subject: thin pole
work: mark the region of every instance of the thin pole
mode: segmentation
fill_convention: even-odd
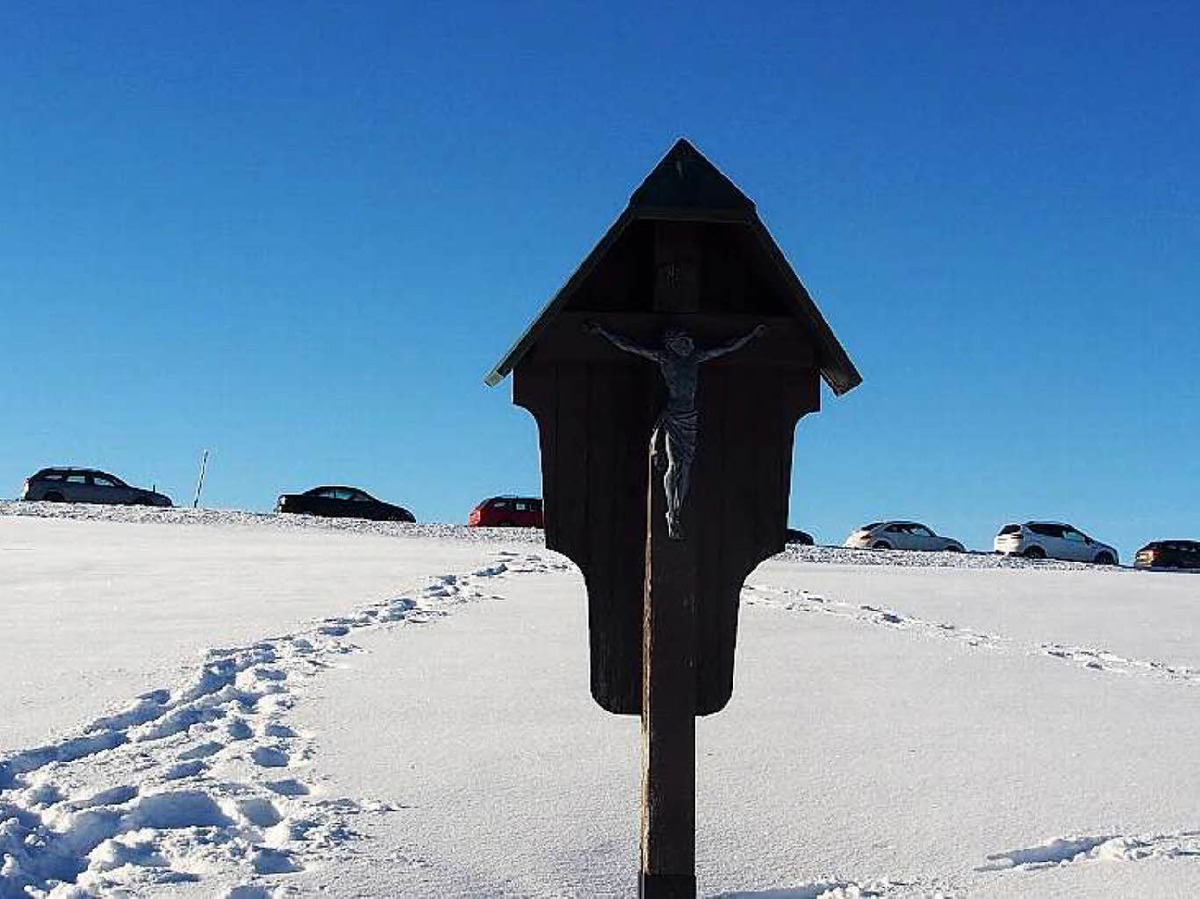
[[[638,894],[645,899],[694,899],[696,892],[695,861],[695,714],[696,558],[685,515],[683,539],[671,539],[667,532],[661,476],[651,464],[649,483],[643,637],[641,865]]]
[[[204,449],[202,453],[199,476],[193,503],[193,508],[197,508],[203,486],[205,476],[207,459],[209,454],[209,449]]]

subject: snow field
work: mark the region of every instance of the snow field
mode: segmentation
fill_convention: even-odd
[[[362,607],[351,615],[328,618],[303,631],[237,648],[210,650],[192,679],[174,688],[151,691],[62,740],[0,757],[0,895],[82,896],[130,891],[151,896],[170,886],[202,884],[200,895],[212,895],[213,881],[226,883],[232,896],[273,895],[271,887],[254,883],[254,877],[294,873],[333,859],[355,839],[354,818],[393,810],[387,804],[358,799],[331,798],[302,776],[314,752],[313,735],[291,727],[286,720],[309,680],[357,649],[347,638],[359,630],[420,626],[445,614],[447,606],[485,596],[474,584],[506,573],[507,563],[503,560],[465,575],[438,575],[412,596],[396,597]]]
[[[1192,896],[1200,886],[1200,834],[1194,821],[1199,778],[1191,761],[1198,729],[1194,673],[1182,666],[1127,663],[1095,668],[1087,660],[1046,653],[1044,644],[878,605],[869,608],[781,584],[816,576],[850,585],[881,573],[777,561],[762,566],[745,592],[735,695],[728,710],[698,723],[698,872],[704,896]],[[409,866],[374,874],[365,858],[312,874],[313,892],[374,877],[379,895],[630,895],[637,863],[638,732],[636,719],[606,717],[587,698],[586,621],[576,572],[548,573],[509,592],[503,608],[471,607],[402,645],[375,634],[353,668],[330,672],[297,715],[313,724],[336,717],[316,765],[352,794],[391,787],[381,798],[408,806],[401,813],[372,820],[369,834],[385,857],[404,858]],[[1008,572],[926,572],[912,571],[910,577],[940,585],[941,602],[1005,592]],[[1095,579],[1140,583],[1139,572],[1098,572]],[[390,693],[385,715],[378,701]]]
[[[241,513],[164,510],[164,519],[147,509],[14,503],[0,506],[0,633],[7,686],[0,689],[0,752],[47,741],[68,722],[83,723],[100,710],[181,679],[210,647],[250,644],[264,634],[296,631],[308,621],[374,598],[386,597],[440,571],[464,571],[484,563],[497,542],[475,532],[446,543],[443,533],[467,530],[349,522],[338,528],[304,516],[252,516]],[[521,542],[523,534],[508,531],[503,546]]]
[[[602,713],[588,697],[586,611],[579,572],[527,533],[352,523],[208,512],[27,508],[0,507],[0,617],[7,676],[0,688],[0,896],[105,896],[630,895],[637,866],[638,722]],[[869,553],[804,547],[760,565],[744,590],[734,700],[698,726],[698,872],[704,896],[1200,896],[1200,774],[1194,760],[1200,740],[1200,593],[1192,576],[932,554]]]

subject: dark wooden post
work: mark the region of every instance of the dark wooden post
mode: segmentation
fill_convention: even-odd
[[[696,544],[687,526],[683,540],[671,539],[667,533],[662,475],[651,461],[648,481],[642,669],[642,802],[640,894],[645,899],[671,899],[695,896],[695,733],[696,697]],[[694,222],[655,222],[655,279],[652,310],[665,316],[695,313],[699,307],[700,247]],[[684,504],[686,525],[693,521]]]
[[[642,670],[642,780],[640,896],[644,899],[692,899],[696,896],[695,851],[696,573],[695,540],[672,540],[667,533],[661,475],[652,464],[649,474]],[[692,522],[685,511],[685,526]]]

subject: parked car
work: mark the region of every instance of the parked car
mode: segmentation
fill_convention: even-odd
[[[540,497],[498,496],[485,499],[472,509],[468,518],[468,526],[493,527],[504,527],[509,526],[543,528],[543,505]]]
[[[963,544],[955,539],[935,534],[930,528],[912,521],[887,521],[867,524],[850,534],[843,546],[856,548],[895,549],[963,552],[964,548]]]
[[[327,517],[343,517],[369,519],[378,521],[415,522],[413,514],[405,508],[378,500],[365,491],[358,488],[345,486],[319,486],[299,494],[284,494],[279,496],[275,508],[276,513],[299,513]]]
[[[1062,560],[1092,562],[1099,564],[1116,564],[1120,556],[1114,547],[1093,539],[1071,525],[1059,522],[1031,521],[1023,524],[1008,524],[1001,528],[994,540],[994,548],[997,553],[1022,556],[1033,559],[1053,558]]]
[[[814,538],[808,533],[804,531],[796,529],[788,528],[786,534],[786,543],[808,546],[814,545]]]
[[[1168,568],[1200,570],[1200,542],[1188,540],[1166,540],[1151,542],[1137,551],[1134,561],[1134,566],[1140,568]]]
[[[27,501],[39,501],[108,504],[141,505],[164,507],[173,506],[170,498],[154,489],[145,489],[129,485],[115,475],[96,469],[68,467],[53,467],[40,470],[24,481],[21,498]]]

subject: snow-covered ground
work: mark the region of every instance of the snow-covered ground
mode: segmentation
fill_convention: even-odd
[[[328,521],[224,512],[0,504],[0,894],[193,896],[630,895],[637,866],[638,722],[604,714],[588,697],[585,593],[577,570],[530,532]],[[702,895],[782,897],[925,896],[1196,896],[1200,888],[1200,577],[962,555],[882,553],[804,547],[763,563],[744,590],[734,700],[698,727],[698,875]]]

